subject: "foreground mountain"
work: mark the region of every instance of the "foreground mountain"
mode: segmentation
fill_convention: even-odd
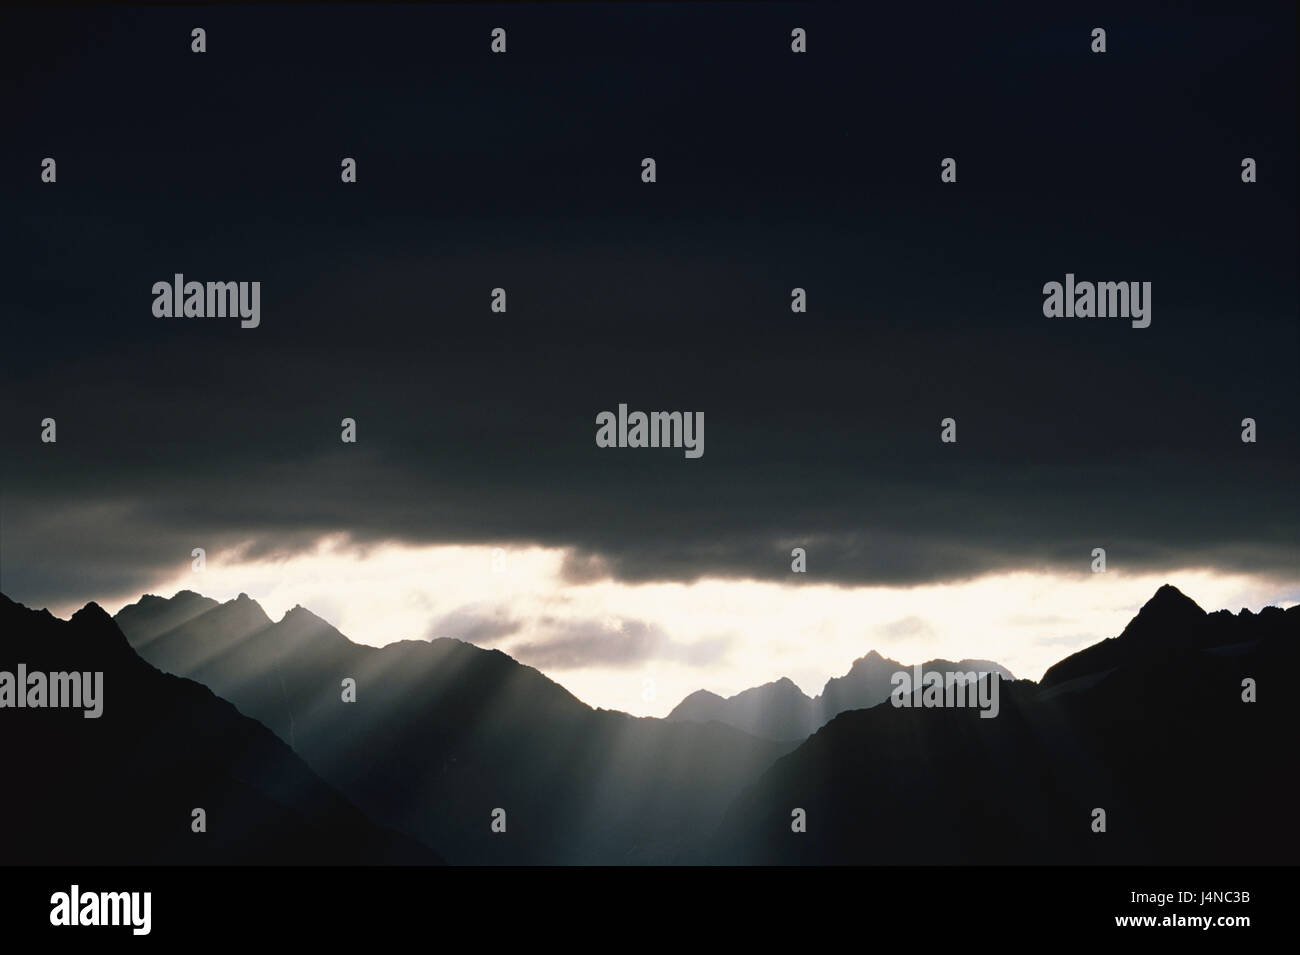
[[[8,772],[0,789],[0,816],[6,825],[0,856],[6,864],[368,864],[437,863],[438,857],[411,839],[377,827],[322,780],[272,733],[199,684],[159,672],[136,655],[111,617],[91,603],[67,621],[20,606],[0,594],[0,669],[15,681],[21,664],[30,673],[102,672],[102,710],[99,717],[87,719],[80,708],[0,708],[0,749]],[[193,809],[206,812],[206,832],[192,832]]]
[[[672,723],[590,708],[548,678],[503,654],[449,639],[399,642],[379,649],[353,643],[323,620],[298,606],[275,623],[246,595],[220,605],[186,591],[169,600],[150,596],[118,613],[117,620],[140,654],[162,669],[200,681],[275,732],[324,777],[375,819],[434,845],[454,863],[647,863],[696,861],[730,800],[793,745],[759,739],[727,726]],[[495,810],[504,810],[505,832],[494,831]],[[355,680],[355,703],[345,699],[345,680]]]
[[[998,717],[981,719],[978,709],[875,707],[841,714],[762,775],[732,806],[715,842],[715,860],[744,863],[817,864],[1018,863],[1293,864],[1300,855],[1300,827],[1295,812],[1294,748],[1300,723],[1294,696],[1300,653],[1300,607],[1266,609],[1259,614],[1205,613],[1176,589],[1163,586],[1120,636],[1073,655],[1048,671],[1041,686],[1026,680],[1001,684]],[[792,832],[792,812],[806,812],[806,833]],[[1257,702],[1243,702],[1244,680],[1255,680]],[[1106,831],[1094,831],[1094,809],[1105,809]]]
[[[890,697],[892,674],[910,667],[872,651],[854,662],[848,673],[841,677],[830,679],[818,697],[808,697],[788,678],[749,689],[727,699],[707,691],[698,691],[688,696],[669,713],[666,720],[704,723],[717,721],[763,738],[794,741],[803,740],[840,713],[874,706]],[[967,659],[962,661],[932,660],[922,665],[922,672],[997,673],[1002,679],[1013,680],[1011,672],[993,661]]]
[[[1193,601],[1172,586],[1164,585],[1140,610],[1118,637],[1105,640],[1069,656],[1048,669],[1040,682],[1043,687],[1052,687],[1080,677],[1108,671],[1122,664],[1135,664],[1157,658],[1169,652],[1197,649],[1231,643],[1239,631],[1250,626],[1252,615],[1244,610],[1240,621],[1226,610],[1209,615]],[[1264,619],[1275,619],[1270,609]]]

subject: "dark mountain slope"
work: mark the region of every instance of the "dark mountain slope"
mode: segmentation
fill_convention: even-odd
[[[1118,637],[1110,638],[1067,657],[1048,669],[1040,682],[1042,686],[1047,687],[1088,674],[1104,672],[1120,664],[1159,654],[1170,648],[1194,648],[1213,638],[1211,629],[1203,626],[1207,615],[1200,607],[1171,585],[1164,585],[1140,610]]]
[[[590,708],[545,676],[497,651],[486,651],[455,640],[405,641],[381,649],[354,644],[324,621],[299,607],[272,624],[254,603],[241,595],[139,646],[151,662],[201,681],[279,734],[318,772],[374,818],[437,846],[455,863],[610,863],[695,861],[730,799],[791,746],[757,739],[726,726],[678,725]],[[127,637],[148,631],[147,614],[132,613]],[[492,832],[492,812],[506,809],[507,832]],[[342,681],[356,680],[356,702],[343,702]]]
[[[21,662],[30,672],[103,671],[103,712],[98,719],[85,719],[82,709],[0,709],[0,749],[9,772],[0,791],[0,817],[6,823],[0,858],[6,864],[331,864],[436,863],[439,857],[406,837],[377,827],[319,778],[272,733],[199,684],[160,672],[137,657],[112,619],[92,603],[65,622],[0,597],[0,669],[14,674]],[[207,812],[207,832],[191,832],[191,811],[198,806]]]
[[[1291,753],[1300,724],[1294,699],[1294,675],[1300,660],[1300,608],[1239,615],[1203,613],[1173,588],[1163,588],[1120,636],[1074,656],[1089,661],[1044,689],[1026,681],[1000,685],[1000,716],[982,720],[977,709],[898,709],[889,704],[842,714],[765,773],[731,808],[716,841],[716,859],[732,862],[801,863],[994,863],[1293,864],[1300,854]],[[808,811],[807,833],[791,832],[791,810],[797,807]],[[1258,703],[1242,702],[1242,680],[1249,677],[1259,684]],[[1107,832],[1091,831],[1093,808],[1107,810]]]

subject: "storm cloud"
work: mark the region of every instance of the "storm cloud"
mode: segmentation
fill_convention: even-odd
[[[1087,572],[1093,547],[1106,547],[1109,566],[1137,571],[1200,566],[1294,579],[1300,558],[1294,89],[1290,37],[1240,17],[1196,17],[1152,47],[1153,24],[1117,11],[1110,33],[1148,44],[1140,57],[1117,44],[1110,71],[1089,69],[1075,16],[980,11],[938,36],[919,18],[888,23],[890,35],[925,37],[924,56],[911,43],[858,44],[885,24],[854,11],[770,5],[746,9],[511,10],[514,53],[492,61],[474,11],[450,7],[319,10],[320,43],[303,43],[295,10],[205,10],[210,36],[241,63],[233,72],[186,53],[186,11],[85,12],[86,38],[53,13],[4,11],[2,71],[23,96],[6,98],[6,203],[4,315],[0,588],[33,605],[137,590],[189,564],[192,547],[290,555],[342,531],[360,548],[385,542],[527,544],[566,548],[569,581],[731,578],[908,586],[1026,568]],[[1153,325],[1043,318],[1041,285],[1064,274],[1153,282]],[[260,280],[262,324],[152,316],[150,286],[179,272],[200,280]],[[595,446],[596,415],[619,406],[704,412],[707,454]],[[605,633],[594,623],[514,648],[553,667],[685,651],[647,628]],[[817,54],[797,60],[784,50],[793,9],[807,22]],[[60,160],[57,186],[39,183],[36,162],[49,151]],[[1236,170],[1245,152],[1259,160],[1260,182],[1243,187]],[[503,638],[508,621],[441,620]],[[938,158],[958,154],[959,183],[939,185]],[[50,69],[71,43],[80,51],[76,75]],[[339,183],[341,157],[358,157],[358,183]],[[807,578],[790,573],[794,546],[807,548]],[[644,155],[660,162],[655,185],[638,180]],[[1240,420],[1257,419],[1259,442],[1241,443]],[[794,286],[808,290],[808,313],[789,311]],[[58,443],[40,443],[43,418],[57,419]],[[940,443],[940,419],[952,416],[959,441]],[[1071,135],[1079,115],[1100,124],[1096,135]],[[339,441],[343,417],[356,419],[357,444]],[[489,311],[495,287],[508,290],[507,313]],[[1173,158],[1135,167],[1135,153]]]

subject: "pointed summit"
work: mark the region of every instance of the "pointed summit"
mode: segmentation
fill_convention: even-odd
[[[1200,613],[1204,613],[1196,603],[1171,584],[1164,584],[1156,592],[1148,602],[1144,605],[1143,610],[1150,608],[1165,610],[1176,608],[1191,608]]]
[[[220,609],[237,611],[243,617],[255,618],[263,621],[268,625],[271,621],[260,604],[246,593],[240,592],[235,599],[219,605]]]
[[[850,674],[856,670],[869,669],[877,669],[883,666],[894,668],[901,666],[898,662],[884,656],[876,650],[872,649],[867,654],[854,660],[850,668]]]
[[[123,659],[134,655],[125,638],[112,619],[99,604],[92,601],[74,613],[69,619],[66,626],[57,628],[66,642],[56,652],[74,653],[79,662],[78,668],[94,669],[119,662]],[[51,623],[63,625],[63,621],[45,613],[46,619]],[[15,609],[26,613],[33,613],[20,605],[12,604]]]
[[[101,624],[105,621],[111,622],[111,618],[97,602],[91,601],[73,614],[71,620],[79,621],[83,624]]]
[[[1118,637],[1106,639],[1067,657],[1048,669],[1040,681],[1040,687],[1052,686],[1083,675],[1101,673],[1123,664],[1152,655],[1196,647],[1205,637],[1208,614],[1193,601],[1172,585],[1164,584],[1143,606]]]
[[[1121,639],[1131,637],[1145,640],[1154,637],[1163,642],[1177,642],[1177,634],[1184,629],[1197,626],[1205,619],[1206,613],[1193,601],[1172,585],[1166,584],[1161,586],[1140,610],[1137,616],[1128,624],[1120,635]]]

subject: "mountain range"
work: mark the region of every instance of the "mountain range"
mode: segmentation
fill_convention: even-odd
[[[186,591],[169,600],[148,596],[119,612],[117,622],[140,655],[161,669],[200,681],[275,733],[375,820],[416,837],[456,863],[556,864],[692,862],[727,806],[744,785],[795,744],[757,738],[718,722],[700,725],[644,718],[592,708],[537,671],[502,654],[456,640],[404,641],[378,648],[354,643],[311,612],[296,606],[275,623],[246,594],[222,604]],[[343,702],[341,688],[344,680],[355,680],[357,702]],[[505,834],[491,829],[495,809],[505,809]]]
[[[93,602],[65,621],[21,606],[0,595],[0,670],[13,674],[22,663],[30,673],[102,672],[102,710],[98,718],[86,719],[82,709],[6,709],[0,712],[0,749],[7,771],[0,789],[0,816],[6,825],[0,857],[6,865],[196,864],[223,865],[437,864],[441,858],[414,839],[377,826],[316,774],[275,735],[196,682],[160,672],[135,654],[114,621]],[[194,832],[194,809],[203,809],[205,832]]]
[[[913,669],[873,651],[855,661],[845,676],[829,679],[820,695],[810,698],[788,678],[751,688],[727,698],[702,690],[689,695],[668,714],[667,720],[701,722],[718,721],[758,736],[778,740],[802,740],[842,712],[875,706],[888,698],[892,688],[891,678],[896,672]],[[922,672],[997,673],[1001,679],[1015,680],[1011,672],[993,661],[965,659],[959,662],[933,660],[921,665]]]
[[[1300,855],[1293,753],[1298,726],[1294,689],[1300,654],[1300,607],[1209,614],[1168,584],[1158,591],[1120,635],[1074,654],[1048,670],[1040,684],[1022,680],[1000,686],[1000,716],[987,720],[969,708],[904,709],[887,704],[841,714],[763,773],[732,805],[709,856],[716,861],[751,864],[1293,864]],[[806,833],[792,832],[792,811],[798,807],[806,814]]]
[[[67,713],[21,715],[38,732],[12,742],[21,766],[69,752],[57,772],[28,774],[16,810],[35,824],[23,852],[40,859],[43,840],[80,859],[76,831],[63,835],[86,793],[113,779],[87,852],[91,858],[200,861],[188,832],[188,803],[230,806],[215,817],[238,823],[210,859],[287,861],[327,852],[331,858],[493,864],[759,863],[764,864],[1024,863],[1235,864],[1293,862],[1300,852],[1289,754],[1299,727],[1290,695],[1300,642],[1300,609],[1207,613],[1173,587],[1164,586],[1118,636],[1071,655],[1049,669],[1039,683],[1018,679],[989,660],[931,661],[924,670],[994,673],[1001,701],[994,719],[974,709],[894,707],[887,699],[898,663],[870,652],[811,699],[786,679],[735,695],[691,694],[663,720],[588,707],[546,676],[500,652],[449,639],[360,646],[300,606],[273,622],[246,594],[224,604],[185,590],[169,600],[148,595],[110,619],[93,603],[65,622],[4,600],[0,663],[112,669],[104,726]],[[0,730],[18,725],[6,710]]]

